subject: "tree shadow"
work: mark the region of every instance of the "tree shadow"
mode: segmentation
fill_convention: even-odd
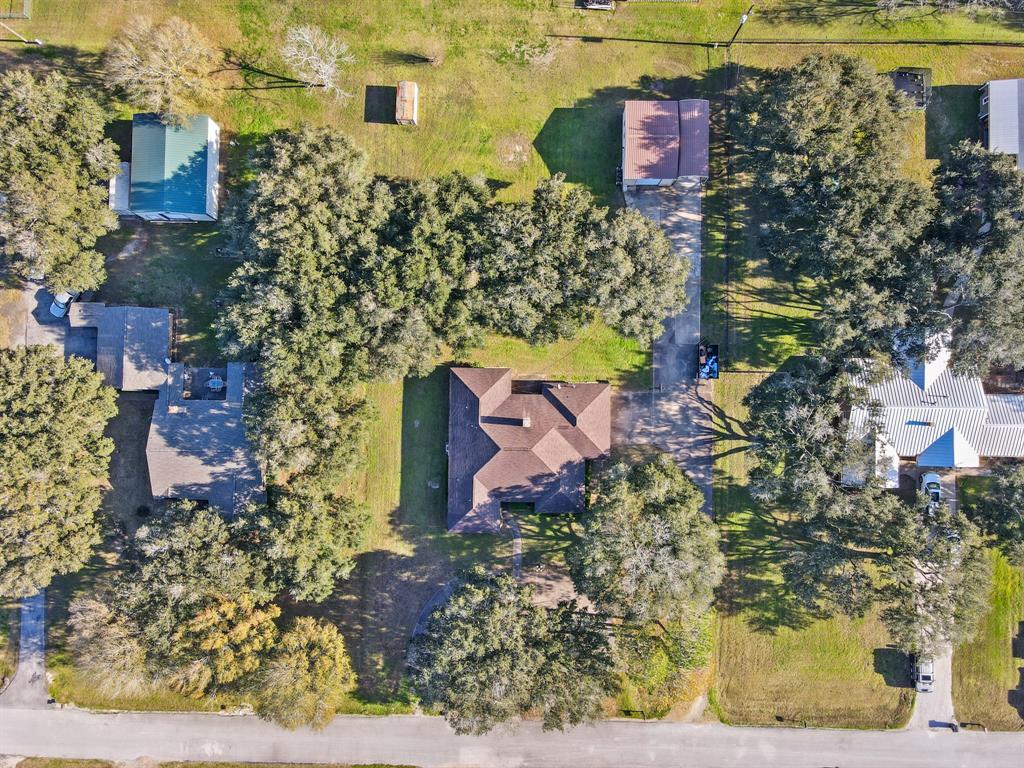
[[[367,85],[365,91],[363,122],[370,123],[393,125],[397,124],[395,115],[396,109],[397,87],[393,86]]]
[[[285,607],[291,615],[321,615],[336,624],[344,636],[358,680],[358,698],[365,702],[404,702],[403,686],[408,644],[423,606],[462,568],[477,563],[509,562],[499,556],[508,545],[505,536],[449,534],[446,529],[447,474],[448,368],[441,365],[426,377],[406,379],[402,388],[401,469],[398,493],[399,503],[379,525],[378,536],[387,542],[357,556],[351,577],[338,584],[334,594],[321,604],[296,604]]]
[[[886,685],[890,687],[903,688],[913,688],[913,682],[910,672],[910,660],[908,654],[891,645],[873,650],[873,665],[875,673],[881,675]]]
[[[241,85],[227,86],[228,90],[254,91],[317,87],[303,80],[264,69],[250,53],[232,49],[223,49],[224,62],[227,66],[221,71],[236,72],[241,76]]]
[[[840,21],[856,20],[866,26],[873,26],[883,29],[893,29],[902,22],[919,21],[936,16],[941,12],[939,8],[924,6],[909,6],[896,13],[889,13],[879,8],[876,0],[790,0],[780,7],[758,11],[756,15],[770,25],[785,23],[794,23],[824,26]]]
[[[781,628],[796,630],[805,629],[814,620],[824,618],[826,614],[808,609],[782,579],[779,567],[788,554],[800,545],[799,528],[794,522],[756,503],[750,496],[747,486],[732,482],[715,482],[716,508],[729,509],[728,515],[721,519],[723,543],[728,565],[725,576],[716,593],[718,610],[725,616],[742,615],[752,631],[763,634],[774,634]]]
[[[925,114],[925,153],[927,159],[943,159],[951,148],[964,139],[975,139],[979,138],[978,115],[979,101],[978,86],[968,84],[933,86],[931,99]]]

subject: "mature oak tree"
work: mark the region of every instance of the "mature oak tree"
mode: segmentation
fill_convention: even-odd
[[[538,708],[548,729],[595,719],[600,713],[602,699],[613,690],[614,666],[607,633],[602,631],[600,617],[579,616],[576,607],[569,602],[550,612],[532,602],[532,591],[507,575],[489,575],[478,567],[465,573],[450,598],[431,614],[425,631],[413,640],[412,660],[414,686],[428,705],[437,706],[456,732],[481,734]]]
[[[705,613],[712,603],[713,593],[724,573],[724,557],[719,549],[718,526],[702,511],[703,495],[667,454],[659,454],[653,461],[631,468],[621,463],[608,469],[601,480],[595,500],[582,518],[583,530],[568,552],[570,571],[577,588],[604,611],[633,623],[645,623],[657,620],[673,622]]]
[[[92,369],[91,362],[74,356],[65,361],[60,353],[45,345],[0,351],[0,491],[0,595],[11,597],[28,596],[47,586],[55,575],[73,572],[84,566],[100,536],[95,514],[99,508],[114,443],[103,434],[108,421],[116,415],[115,394]]]
[[[257,698],[256,713],[291,729],[305,726],[322,729],[331,721],[355,685],[355,678],[342,636],[333,624],[308,617],[300,617],[281,636],[270,658],[257,676],[253,688]]]
[[[1011,156],[990,152],[976,142],[964,141],[954,147],[935,172],[935,188],[940,204],[932,234],[939,274],[946,298],[945,309],[952,314],[952,348],[954,370],[984,375],[993,366],[1024,367],[1024,179]]]
[[[241,544],[255,553],[260,553],[268,562],[271,583],[275,589],[286,590],[293,599],[320,602],[332,595],[338,581],[347,577],[355,566],[354,555],[363,538],[368,522],[367,510],[347,498],[324,493],[317,484],[298,479],[286,487],[271,487],[267,505],[247,509],[237,522]]]
[[[753,198],[761,222],[761,241],[770,257],[814,279],[820,286],[824,347],[835,357],[891,351],[893,336],[910,323],[919,328],[942,327],[945,318],[932,305],[933,277],[927,251],[921,248],[922,234],[930,219],[933,202],[927,189],[900,176],[904,139],[903,123],[910,104],[864,60],[842,55],[812,55],[795,66],[766,72],[743,96],[736,130],[746,151],[743,161],[753,177]]]
[[[134,106],[158,114],[165,123],[182,126],[202,108],[214,100],[215,91],[210,76],[221,60],[220,54],[195,26],[181,18],[172,16],[159,23],[136,15],[111,42],[103,62],[107,87],[119,92]]]
[[[102,255],[92,248],[98,237],[117,227],[117,217],[108,207],[106,182],[118,172],[116,147],[102,135],[106,116],[85,88],[71,87],[64,75],[52,73],[39,77],[20,69],[0,75],[0,212],[0,243],[4,254],[21,277],[41,276],[54,291],[80,291],[98,288],[105,278]]]

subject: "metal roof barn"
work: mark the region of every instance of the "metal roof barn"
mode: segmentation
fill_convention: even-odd
[[[138,114],[133,117],[129,204],[130,212],[148,220],[210,221],[217,219],[217,208],[219,148],[219,126],[207,116],[194,117],[184,128],[164,125],[156,114]]]
[[[622,182],[624,187],[647,186],[667,186],[677,182],[696,184],[707,178],[709,170],[709,102],[700,98],[676,101],[647,101],[629,100],[625,102],[623,114],[623,143]]]

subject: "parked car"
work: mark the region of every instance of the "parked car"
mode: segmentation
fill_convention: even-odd
[[[921,693],[932,692],[934,687],[934,662],[931,656],[924,656],[913,659],[912,675],[916,691]]]
[[[68,313],[71,303],[81,294],[63,291],[56,294],[49,310],[51,315],[58,318],[62,318]]]
[[[942,503],[943,498],[940,478],[938,474],[933,472],[923,473],[920,478],[919,483],[919,487],[922,493],[926,494],[927,498],[927,505],[926,512],[933,513],[937,506]]]

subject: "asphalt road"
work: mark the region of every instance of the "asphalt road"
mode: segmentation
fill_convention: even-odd
[[[14,710],[0,711],[0,754],[127,761],[142,758],[164,761],[321,762],[352,764],[383,763],[433,767],[464,766],[571,768],[625,768],[644,766],[699,768],[971,768],[1020,768],[1024,754],[1024,734],[921,731],[860,731],[741,728],[723,726],[611,721],[562,733],[543,733],[536,723],[482,737],[455,736],[438,717],[339,717],[322,731],[286,731],[251,716],[152,713],[98,714],[75,710]]]

